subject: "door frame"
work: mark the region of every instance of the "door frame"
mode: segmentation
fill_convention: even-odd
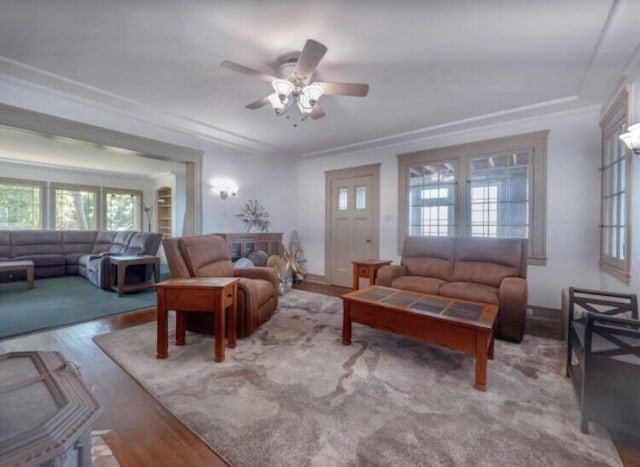
[[[325,171],[325,280],[330,284],[332,283],[331,278],[333,267],[331,249],[331,229],[333,224],[331,200],[332,193],[331,188],[332,182],[346,178],[350,178],[368,176],[372,176],[372,192],[370,198],[374,203],[372,211],[372,236],[373,250],[376,256],[379,256],[379,239],[380,225],[379,221],[380,201],[380,171],[381,163],[375,164],[339,169]]]

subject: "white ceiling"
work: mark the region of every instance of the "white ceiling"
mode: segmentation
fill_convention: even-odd
[[[330,154],[346,147],[364,147],[374,143],[419,136],[433,130],[490,116],[506,118],[605,102],[620,83],[639,42],[640,0],[513,0],[351,1],[93,0],[2,0],[0,7],[0,72],[122,108],[124,102],[180,129],[190,129],[204,137],[253,150],[293,156]],[[318,121],[305,121],[295,129],[291,120],[276,116],[268,106],[258,110],[245,110],[244,105],[272,92],[268,83],[218,66],[225,58],[269,74],[278,74],[271,68],[282,54],[301,49],[307,37],[324,43],[329,49],[317,70],[316,80],[370,83],[369,97],[324,96],[319,102],[328,116]],[[296,108],[288,113],[297,118]]]

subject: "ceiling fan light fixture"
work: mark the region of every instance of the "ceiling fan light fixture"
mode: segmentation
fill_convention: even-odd
[[[294,85],[288,80],[277,79],[272,81],[272,86],[275,92],[281,101],[286,104],[294,89]]]
[[[313,108],[317,103],[320,98],[324,93],[324,89],[320,86],[314,83],[308,85],[303,88],[299,97],[299,100],[302,101],[305,107]]]

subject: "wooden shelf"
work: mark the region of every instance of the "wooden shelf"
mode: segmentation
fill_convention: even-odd
[[[157,231],[164,234],[165,237],[170,237],[172,232],[172,195],[171,188],[167,187],[156,189],[156,194],[158,211],[157,222]]]

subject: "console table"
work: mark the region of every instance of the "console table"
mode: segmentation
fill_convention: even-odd
[[[232,259],[234,262],[240,258],[247,257],[248,254],[254,251],[264,251],[268,256],[277,255],[282,256],[284,252],[282,244],[283,233],[215,233],[225,239],[230,247]]]

